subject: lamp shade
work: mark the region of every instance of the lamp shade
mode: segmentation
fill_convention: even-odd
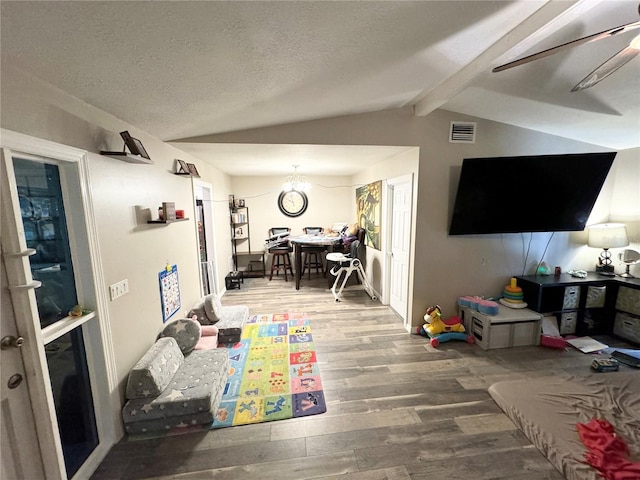
[[[601,248],[605,249],[623,247],[629,245],[625,224],[618,223],[605,223],[605,224],[590,225],[588,233],[588,247]]]

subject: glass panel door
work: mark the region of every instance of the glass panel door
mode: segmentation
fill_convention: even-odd
[[[92,317],[70,316],[70,312],[78,302],[59,168],[56,164],[14,157],[13,163],[21,215],[27,246],[36,251],[30,258],[31,276],[42,284],[35,292],[40,325],[47,332],[55,332],[44,336],[44,347],[67,475],[70,479],[75,474],[99,443],[83,330]],[[57,329],[57,324],[64,324],[64,328]]]

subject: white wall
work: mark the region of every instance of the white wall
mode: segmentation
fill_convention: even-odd
[[[131,293],[109,304],[118,377],[123,384],[129,369],[152,342],[162,326],[157,275],[167,261],[179,265],[183,305],[187,308],[199,298],[199,280],[191,181],[172,175],[175,157],[197,164],[203,180],[213,185],[216,228],[217,262],[220,266],[221,286],[230,252],[228,194],[245,197],[251,209],[252,243],[259,249],[264,233],[274,221],[275,202],[281,178],[232,179],[215,168],[152,137],[121,120],[19,72],[3,68],[1,89],[1,127],[94,152],[89,159],[106,286],[128,277]],[[549,234],[453,237],[446,234],[460,166],[464,157],[602,151],[599,147],[440,110],[426,117],[415,117],[410,108],[405,108],[206,137],[201,140],[249,144],[255,137],[261,143],[290,143],[354,145],[413,145],[420,148],[416,218],[416,242],[412,318],[417,325],[427,304],[440,303],[450,315],[458,296],[468,294],[495,295],[513,274],[531,273],[543,253]],[[628,219],[633,242],[637,248],[640,205],[638,198],[640,148],[620,153],[595,212],[599,221]],[[344,179],[313,179],[314,183],[331,188],[330,201],[317,201],[323,187],[315,186],[310,197],[309,213],[289,225],[296,231],[311,222],[333,223],[337,211],[344,211],[344,203],[353,205],[354,185],[396,175],[395,163],[363,172],[347,182],[348,188],[338,188]],[[550,266],[561,265],[563,269],[591,268],[598,252],[584,246],[584,234],[556,233],[544,257]],[[154,165],[132,165],[96,155],[102,149],[120,149],[122,144],[118,132],[126,129],[142,140],[154,160]],[[155,210],[163,200],[175,201],[179,208],[184,208],[192,221],[163,227],[145,225],[135,208]],[[478,122],[477,143],[472,145],[448,144],[447,137],[450,120]],[[525,198],[538,192],[522,192]],[[250,198],[261,192],[265,197]]]
[[[532,155],[606,151],[600,147],[520,128],[440,110],[425,117],[416,117],[410,108],[400,109],[305,122],[196,138],[191,141],[231,143],[370,145],[416,146],[420,148],[416,219],[416,245],[411,318],[415,324],[420,323],[426,306],[437,303],[443,306],[446,316],[454,312],[457,296],[470,294],[489,296],[499,294],[512,275],[531,274],[541,259],[550,235],[545,233],[451,237],[447,234],[450,214],[462,160],[466,157]],[[586,234],[556,233],[543,258],[552,266],[559,265],[564,269],[593,269],[590,257],[582,253]],[[614,191],[615,197],[637,199],[638,184],[634,180],[621,182],[618,178],[628,178],[629,169],[637,176],[637,170],[627,164],[639,161],[635,150],[628,155],[621,155],[625,162],[616,162],[595,212],[608,217]],[[451,120],[478,122],[476,144],[448,144],[448,131]],[[530,201],[542,192],[523,192],[522,201]],[[633,206],[631,216],[639,214],[640,206]]]

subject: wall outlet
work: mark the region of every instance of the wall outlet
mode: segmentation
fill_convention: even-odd
[[[114,284],[110,286],[110,297],[112,301],[128,293],[129,291],[128,278]]]

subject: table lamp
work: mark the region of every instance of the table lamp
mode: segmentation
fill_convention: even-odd
[[[608,276],[615,276],[614,269],[612,264],[611,255],[608,248],[614,248],[623,247],[629,245],[626,229],[626,225],[619,223],[606,223],[589,226],[588,234],[588,247],[601,248],[604,250],[600,254],[596,268],[596,272]]]

